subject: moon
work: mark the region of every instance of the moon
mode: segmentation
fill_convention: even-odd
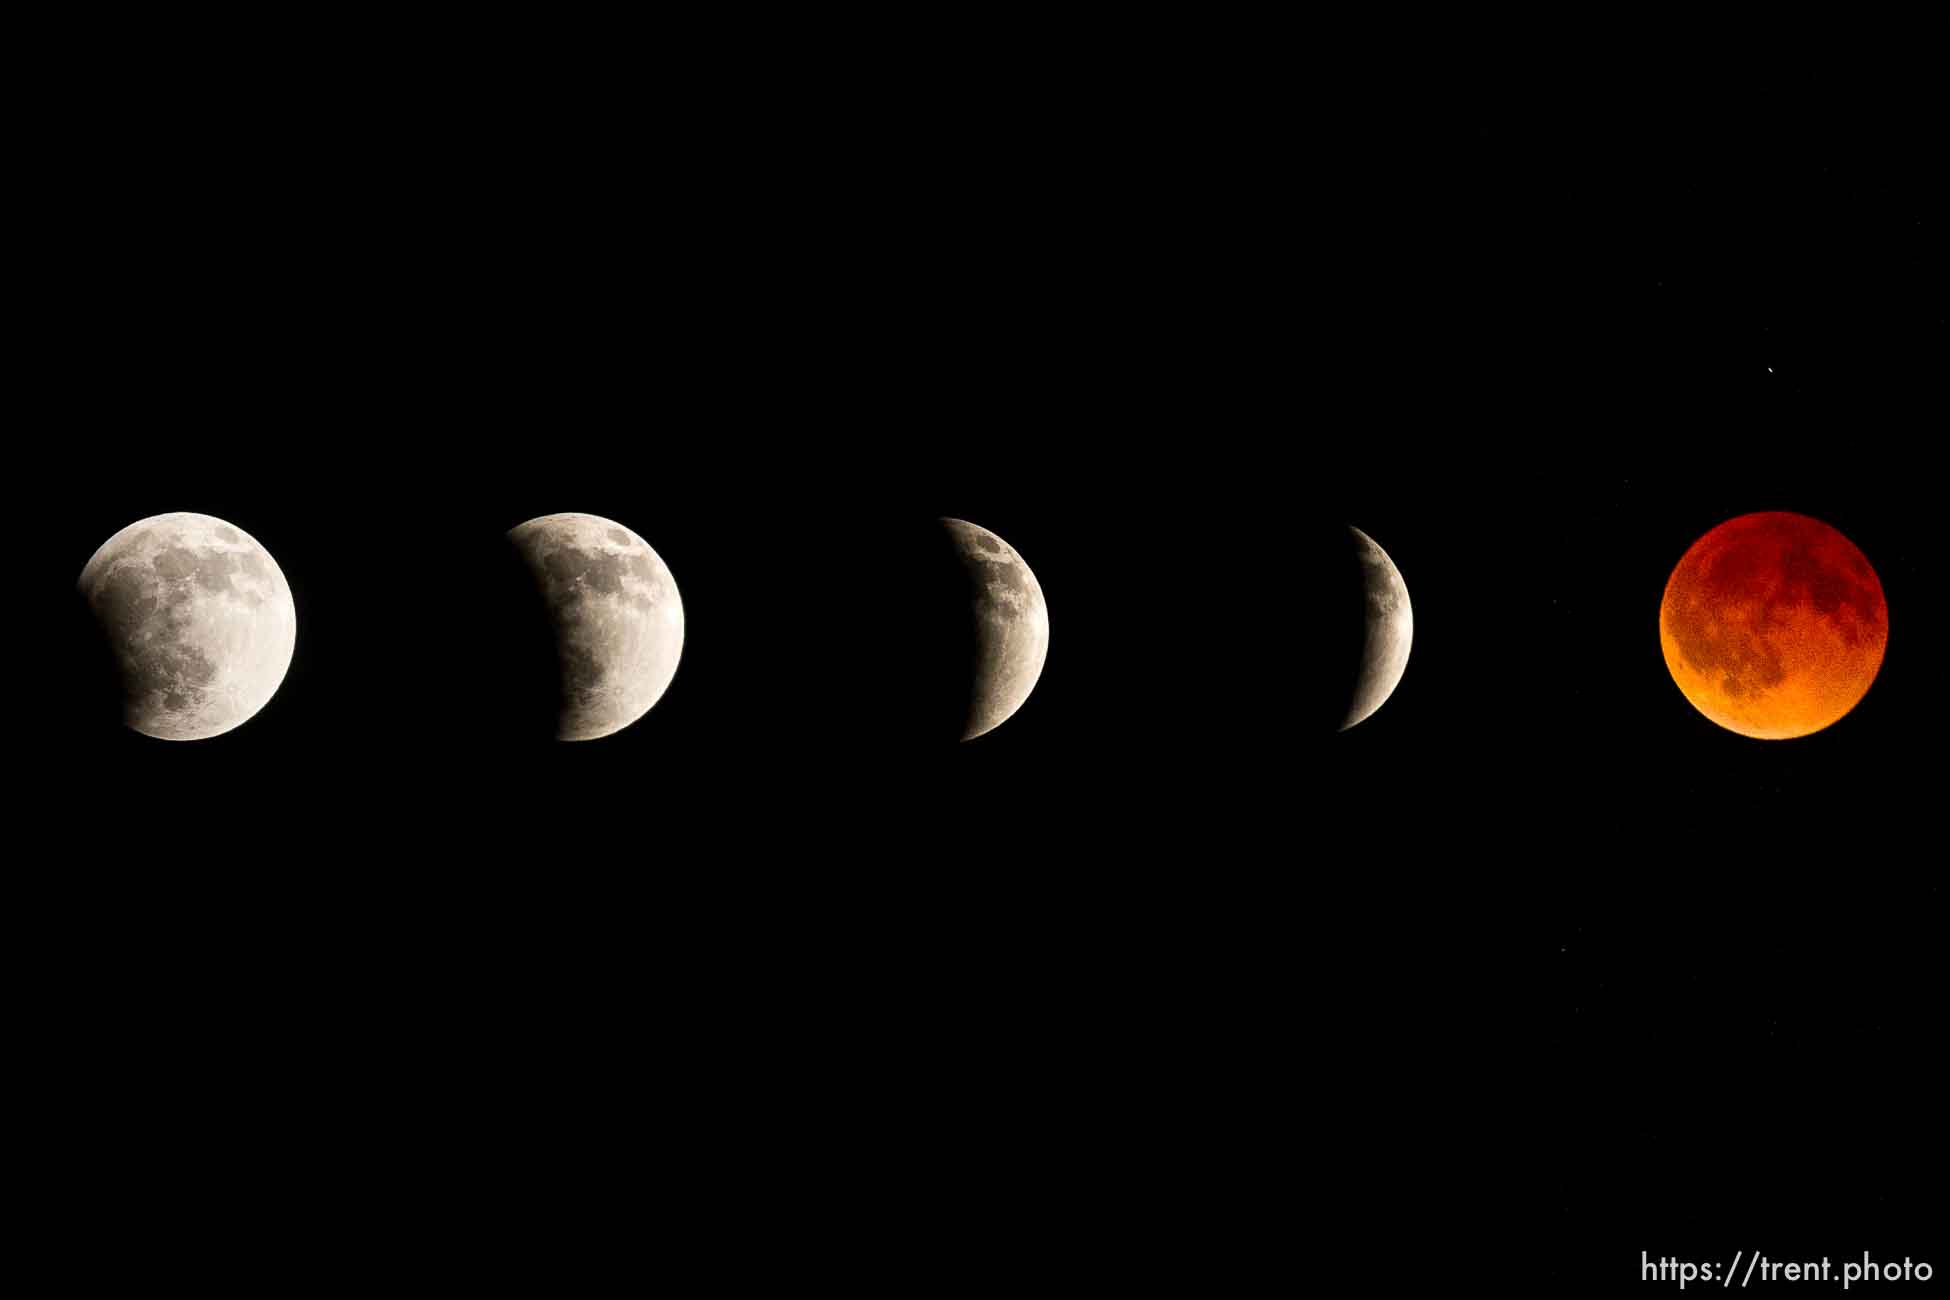
[[[589,514],[565,513],[534,518],[512,529],[507,536],[540,592],[553,634],[560,670],[560,699],[555,732],[561,740],[591,740],[613,734],[640,719],[664,694],[676,674],[684,639],[684,613],[677,586],[660,557],[638,534],[613,521]]]
[[[1764,512],[1738,516],[1713,528],[1686,551],[1668,581],[1661,606],[1659,640],[1674,683],[1697,710],[1719,726],[1760,740],[1798,738],[1832,725],[1860,702],[1879,671],[1887,645],[1888,615],[1883,587],[1864,553],[1826,522],[1790,512]]]
[[[1361,530],[1350,526],[1354,557],[1359,569],[1363,619],[1362,644],[1349,708],[1338,729],[1345,731],[1368,718],[1389,699],[1404,674],[1412,640],[1413,624],[1410,596],[1401,574],[1383,548]]]
[[[970,607],[973,617],[973,680],[961,740],[972,740],[1000,726],[1019,709],[1039,681],[1049,647],[1049,617],[1041,586],[1021,556],[994,532],[960,519],[944,518],[940,522],[969,582]]]
[[[94,553],[80,574],[76,587],[106,640],[120,673],[125,724],[146,736],[177,741],[209,738],[235,729],[260,711],[281,685],[295,652],[296,617],[291,591],[281,570],[266,550],[248,534],[221,519],[194,513],[169,513],[143,519],[118,531]]]

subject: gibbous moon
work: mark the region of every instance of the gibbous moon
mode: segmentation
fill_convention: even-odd
[[[120,530],[98,549],[82,571],[76,587],[106,639],[120,673],[126,725],[139,732],[164,740],[195,740],[223,734],[250,719],[272,698],[285,676],[294,655],[296,620],[291,590],[275,561],[252,537],[225,521],[201,514],[173,513],[149,517]]]
[[[1888,613],[1880,580],[1864,554],[1840,532],[1819,520],[1787,511],[1742,515],[1716,526],[1687,549],[1668,581],[1661,608],[1659,637],[1669,673],[1689,702],[1710,720],[1741,735],[1764,739],[1796,738],[1821,730],[1847,714],[1866,694],[1882,663],[1888,636]]]
[[[532,519],[511,530],[507,536],[538,587],[552,629],[562,677],[556,735],[563,740],[588,740],[610,735],[638,720],[662,697],[676,673],[684,639],[684,614],[676,584],[658,555],[640,536],[618,523],[592,515],[565,512]]]
[[[1367,719],[1387,701],[1403,676],[1409,655],[1413,629],[1412,611],[1406,584],[1387,553],[1360,529],[1350,527],[1355,560],[1359,567],[1362,602],[1362,643],[1351,700],[1340,730],[1344,731]]]
[[[1045,662],[1049,643],[1049,619],[1043,593],[1033,573],[1014,549],[991,531],[963,520],[948,518],[940,521],[970,584],[973,644],[973,680],[961,740],[972,740],[1002,724],[1018,710],[1035,687]]]

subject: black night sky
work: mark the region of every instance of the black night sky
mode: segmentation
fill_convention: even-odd
[[[1691,122],[1389,102],[1335,110],[1247,77],[1204,93],[1127,72],[1084,85],[1042,60],[941,77],[767,79],[737,59],[670,80],[565,76],[558,94],[479,74],[444,94],[166,84],[149,100],[72,95],[37,128],[27,167],[29,297],[13,488],[34,522],[16,565],[36,600],[16,629],[35,682],[16,733],[16,1039],[40,1216],[78,1251],[222,1266],[263,1281],[327,1275],[372,1247],[483,1261],[522,1249],[539,1279],[692,1270],[909,1283],[1150,1269],[1225,1288],[1270,1266],[1362,1294],[1372,1261],[1437,1288],[1471,1252],[1523,1261],[1492,1293],[1640,1291],[1638,1254],[1941,1257],[1941,871],[1934,848],[1935,458],[1944,374],[1943,207],[1901,133],[1756,115]],[[1751,510],[1797,510],[1834,524],[1876,565],[1891,609],[1888,660],[1858,709],[1805,741],[1758,743],[1715,728],[1679,696],[1660,658],[1656,611],[1671,566],[1713,524]],[[71,585],[93,550],[127,522],[182,509],[232,520],[277,557],[299,610],[297,658],[265,711],[224,738],[171,746],[123,730],[90,675]],[[539,746],[510,734],[488,575],[508,527],[559,510],[618,519],[655,546],[683,592],[688,634],[677,680],[648,717],[608,741]],[[938,667],[893,653],[919,577],[901,548],[943,514],[992,528],[1034,568],[1052,614],[1045,675],[1018,715],[972,745],[922,743],[904,706]],[[1414,652],[1390,702],[1345,735],[1309,734],[1322,612],[1297,549],[1347,523],[1388,549],[1414,599]]]

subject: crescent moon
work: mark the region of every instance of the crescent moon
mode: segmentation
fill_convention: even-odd
[[[960,519],[944,518],[941,522],[969,581],[973,615],[974,671],[969,708],[960,739],[970,741],[998,727],[1020,708],[1038,682],[1047,657],[1050,632],[1048,612],[1041,586],[1018,552],[990,530]]]
[[[1406,584],[1392,560],[1376,542],[1358,528],[1349,527],[1362,577],[1365,641],[1350,707],[1340,728],[1343,732],[1370,717],[1392,695],[1405,671],[1413,635],[1412,609]]]

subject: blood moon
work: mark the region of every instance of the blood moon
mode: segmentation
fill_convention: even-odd
[[[1661,643],[1668,669],[1682,693],[1706,718],[1741,735],[1769,740],[1802,737],[1827,727],[1849,712],[1866,694],[1884,658],[1889,629],[1882,583],[1864,554],[1840,532],[1819,520],[1786,511],[1740,515],[1713,528],[1687,550],[1666,585],[1660,616]]]

